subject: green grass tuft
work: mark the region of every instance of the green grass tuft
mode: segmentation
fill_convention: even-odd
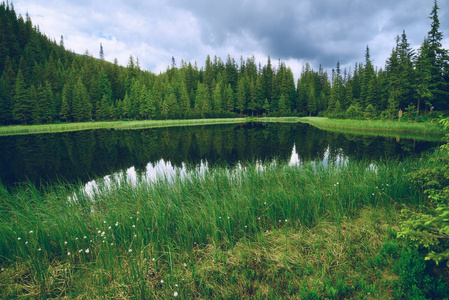
[[[352,162],[338,166],[310,163],[303,166],[283,166],[274,164],[263,168],[252,166],[234,170],[223,168],[202,172],[197,171],[184,176],[167,177],[151,183],[140,181],[132,185],[123,178],[101,186],[91,197],[82,191],[82,186],[60,184],[39,189],[25,184],[12,192],[0,187],[0,266],[0,288],[3,298],[26,297],[44,298],[53,297],[82,298],[144,298],[167,299],[177,294],[180,298],[268,298],[272,297],[293,298],[359,298],[393,294],[393,281],[399,278],[392,267],[398,245],[390,244],[381,252],[382,247],[396,229],[399,210],[403,205],[414,206],[423,203],[420,194],[405,178],[412,169],[421,168],[425,161],[409,159],[401,163],[393,161],[373,165],[369,162]]]

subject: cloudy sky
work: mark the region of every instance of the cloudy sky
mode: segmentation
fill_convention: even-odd
[[[87,52],[95,57],[99,56],[100,43],[102,43],[106,60],[111,61],[117,58],[120,64],[126,65],[131,55],[139,60],[142,68],[157,73],[165,70],[174,56],[178,65],[182,60],[203,66],[207,55],[221,57],[225,62],[228,54],[239,62],[241,56],[247,58],[254,55],[257,61],[265,65],[269,55],[274,62],[281,58],[298,76],[303,65],[308,61],[316,71],[320,64],[327,70],[334,68],[338,60],[343,67],[353,67],[356,62],[364,62],[365,49],[368,44],[374,65],[383,68],[386,60],[395,44],[395,37],[405,30],[410,44],[415,47],[419,47],[430,28],[429,16],[435,0],[228,0],[224,1],[202,0],[113,0],[106,1],[92,0],[12,0],[15,10],[22,15],[29,14],[34,25],[39,26],[41,32],[58,42],[63,34],[65,47],[81,54]],[[440,29],[444,35],[444,47],[449,50],[449,0],[438,0]]]

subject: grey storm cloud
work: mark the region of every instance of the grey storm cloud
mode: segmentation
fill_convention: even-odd
[[[225,45],[231,37],[240,36],[244,33],[256,41],[263,52],[282,59],[300,59],[308,61],[318,61],[327,67],[335,64],[338,59],[342,64],[350,62],[356,57],[363,57],[366,45],[374,49],[386,45],[374,45],[378,37],[384,36],[390,39],[390,44],[394,45],[394,37],[401,34],[402,30],[411,31],[415,43],[421,43],[429,28],[429,22],[428,18],[433,4],[433,0],[401,0],[397,1],[385,0],[372,1],[350,0],[337,1],[331,0],[302,0],[298,1],[286,0],[277,1],[233,0],[219,3],[208,1],[179,0],[170,2],[175,6],[181,7],[192,12],[200,22],[203,42],[212,46],[217,47]],[[245,41],[241,38],[239,47],[245,48]],[[440,8],[448,2],[440,0]]]
[[[232,0],[222,1],[200,0],[126,0],[100,1],[96,0],[15,0],[14,5],[19,8],[21,13],[29,12],[34,24],[40,25],[42,31],[52,37],[65,36],[68,46],[80,53],[87,49],[92,53],[98,53],[99,43],[103,42],[106,58],[112,61],[117,56],[121,64],[126,64],[130,55],[139,58],[144,68],[154,71],[163,71],[170,62],[172,56],[188,62],[198,61],[201,66],[207,55],[216,55],[224,60],[228,54],[238,60],[241,54],[245,57],[255,54],[258,59],[265,60],[270,55],[273,61],[279,59],[298,65],[310,62],[315,69],[320,64],[326,69],[334,68],[338,60],[342,66],[351,66],[356,62],[364,62],[365,47],[369,46],[374,64],[382,68],[395,43],[395,37],[405,30],[410,44],[414,47],[419,47],[430,28],[429,16],[435,0],[339,0]],[[449,0],[438,0],[442,34],[449,34],[449,25],[446,21],[449,10]]]

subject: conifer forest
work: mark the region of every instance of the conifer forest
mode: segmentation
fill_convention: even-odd
[[[103,48],[100,44],[99,59],[88,53],[78,54],[65,49],[63,35],[58,42],[47,37],[32,22],[28,15],[24,17],[16,13],[12,4],[2,2],[0,9],[0,124],[45,124],[57,122],[70,122],[120,120],[184,119],[247,116],[320,116],[357,119],[395,119],[400,108],[410,120],[417,121],[420,114],[431,110],[441,111],[449,110],[449,64],[448,51],[442,47],[443,33],[439,30],[438,7],[436,1],[430,15],[431,26],[419,49],[415,50],[409,44],[405,30],[396,37],[396,44],[383,68],[374,68],[368,45],[365,50],[365,60],[348,69],[341,69],[338,61],[330,74],[321,68],[314,70],[308,63],[304,66],[296,83],[292,70],[282,61],[272,61],[269,56],[265,65],[257,64],[254,57],[236,59],[229,56],[225,59],[207,56],[203,67],[199,68],[196,62],[175,61],[174,57],[165,71],[157,74],[141,69],[138,58],[130,57],[126,67],[105,61]]]

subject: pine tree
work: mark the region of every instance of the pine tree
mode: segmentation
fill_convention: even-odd
[[[72,116],[75,122],[78,122],[90,120],[92,117],[92,107],[87,90],[82,82],[81,76],[76,83],[73,90]]]
[[[30,104],[31,110],[31,122],[34,124],[39,124],[43,121],[41,116],[43,111],[43,107],[41,107],[41,106],[38,99],[38,90],[40,94],[41,93],[43,89],[41,84],[37,91],[34,85],[30,85],[32,86],[28,89],[28,95],[27,97]]]
[[[60,114],[60,118],[66,121],[66,123],[70,117],[71,119],[71,106],[72,92],[69,86],[69,83],[65,83],[62,94],[62,101]]]
[[[230,112],[234,111],[235,107],[234,102],[234,92],[232,88],[231,83],[229,83],[226,88],[224,97],[223,97],[226,104],[225,109]]]
[[[315,89],[313,85],[309,85],[307,93],[307,109],[309,113],[310,117],[311,115],[316,113],[318,109],[317,100],[315,94]]]
[[[41,116],[42,122],[48,123],[52,123],[53,118],[56,114],[56,108],[54,104],[54,98],[51,84],[47,81],[46,81],[44,86],[39,86],[38,91],[38,97],[39,105],[41,108]]]
[[[254,81],[251,81],[249,88],[249,95],[248,110],[250,110],[252,114],[252,116],[254,116],[254,112],[258,109],[257,100],[257,93]]]
[[[103,47],[101,42],[100,45],[99,58],[102,60],[104,60],[104,52]]]
[[[430,65],[430,83],[429,88],[432,95],[432,103],[435,108],[439,110],[444,110],[449,108],[449,83],[445,77],[445,72],[447,74],[449,67],[448,51],[442,48],[443,33],[439,31],[440,24],[438,16],[438,12],[439,8],[436,0],[435,0],[433,8],[429,19],[431,19],[431,28],[427,37],[429,45],[428,57]]]
[[[185,83],[186,82],[182,81],[181,86],[181,91],[180,104],[180,108],[183,113],[185,113],[189,111],[190,109],[190,100]]]
[[[220,82],[218,82],[215,87],[212,98],[212,109],[216,111],[221,111],[223,110],[223,106],[221,86]]]
[[[269,55],[267,65],[263,67],[262,72],[262,85],[264,93],[263,93],[262,97],[263,99],[267,99],[269,103],[271,103],[272,95],[273,75],[273,71],[271,63],[271,59]]]
[[[286,99],[286,97],[282,94],[279,100],[278,105],[279,113],[282,115],[284,115],[288,113],[289,111]]]
[[[426,105],[430,107],[431,105],[430,101],[432,98],[432,94],[430,89],[431,75],[431,71],[430,56],[427,52],[429,51],[429,44],[427,38],[422,45],[419,50],[419,54],[416,58],[415,66],[416,64],[415,77],[416,82],[415,89],[417,96],[416,114],[415,119],[416,123],[420,112],[421,99]]]
[[[99,106],[99,114],[100,112],[99,119],[102,120],[108,120],[110,116],[108,99],[105,93],[101,99]]]
[[[399,40],[398,37],[398,44],[397,48],[399,63],[399,69],[401,81],[402,91],[401,97],[399,100],[399,105],[402,109],[406,107],[413,103],[415,99],[414,83],[414,66],[413,62],[414,58],[414,50],[411,48],[409,43],[408,43],[405,31],[404,30]]]
[[[397,50],[393,49],[390,57],[387,62],[388,80],[388,104],[387,111],[391,119],[394,113],[392,109],[396,109],[399,105],[399,100],[403,92],[401,81],[401,77],[397,52]]]
[[[126,93],[123,102],[123,117],[127,119],[131,118],[130,117],[131,106],[130,99],[128,95],[128,93]]]
[[[5,68],[2,75],[0,79],[0,124],[9,124],[13,122],[13,114],[12,103],[14,102],[13,97],[14,85],[16,77],[12,65],[11,60],[7,56],[5,63]]]
[[[363,74],[363,76],[361,84],[360,101],[363,105],[363,107],[365,107],[370,103],[367,103],[367,101],[369,93],[370,83],[372,79],[373,76],[375,76],[374,68],[371,62],[370,55],[369,47],[367,45],[365,55],[365,66]]]
[[[104,68],[101,68],[100,72],[97,79],[96,86],[96,92],[95,99],[102,99],[105,94],[107,101],[108,105],[112,103],[112,91],[111,84],[104,70]]]
[[[244,77],[241,77],[238,83],[237,90],[237,108],[240,112],[240,114],[243,114],[243,112],[246,108],[246,93],[245,86]]]
[[[195,104],[194,108],[196,112],[202,112],[203,104],[204,100],[206,97],[206,90],[204,84],[203,84],[200,82],[198,82],[197,88],[197,92],[195,100]]]
[[[149,93],[145,84],[142,84],[140,91],[138,95],[139,113],[139,115],[141,119],[145,119],[150,117],[150,116]]]
[[[30,102],[25,84],[20,68],[15,82],[15,88],[13,110],[13,116],[15,120],[21,123],[26,124],[30,121],[31,117],[32,110],[33,108]]]

